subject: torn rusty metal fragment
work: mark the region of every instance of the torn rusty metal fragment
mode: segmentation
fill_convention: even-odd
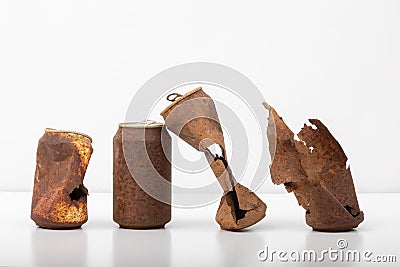
[[[132,122],[120,123],[113,140],[113,220],[120,225],[121,228],[138,229],[151,229],[164,227],[171,219],[171,164],[169,160],[171,157],[171,138],[163,124],[152,121],[144,121],[142,122]]]
[[[87,207],[87,199],[88,191],[83,184],[83,180],[93,151],[91,144],[92,140],[89,136],[77,132],[56,130],[47,128],[39,141],[37,150],[36,165],[31,211],[31,218],[39,227],[54,229],[63,229],[76,228],[81,226],[88,220]]]
[[[216,220],[221,227],[221,229],[228,230],[238,230],[246,228],[258,222],[265,217],[266,207],[265,203],[260,200],[257,195],[244,186],[237,182],[233,190],[225,193],[221,199],[218,210],[216,216]]]
[[[265,217],[266,205],[255,194],[245,187],[237,182],[233,175],[226,158],[224,138],[218,115],[213,99],[199,87],[183,95],[174,93],[167,96],[167,99],[174,102],[161,112],[166,124],[167,128],[197,150],[204,153],[208,162],[224,192],[216,216],[216,220],[222,229],[227,230],[238,230],[246,228],[258,222]]]
[[[270,167],[271,177],[274,184],[284,184],[288,192],[294,192],[299,204],[306,210],[306,223],[316,231],[346,231],[357,227],[364,219],[364,215],[359,207],[350,168],[346,166],[347,158],[342,148],[323,123],[316,119],[310,119],[311,126],[305,125],[297,135],[300,140],[295,140],[294,134],[283,121],[274,108],[263,102],[264,107],[269,110],[267,134],[272,159],[272,163]]]

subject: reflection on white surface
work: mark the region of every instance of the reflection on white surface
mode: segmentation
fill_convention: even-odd
[[[220,231],[216,233],[216,238],[218,246],[218,252],[220,255],[220,262],[217,266],[230,267],[237,267],[261,265],[266,263],[259,262],[257,258],[257,252],[265,246],[265,242],[262,236],[251,230],[246,230],[248,231],[236,232]]]
[[[87,266],[87,233],[81,229],[67,230],[51,230],[36,228],[31,232],[31,246],[34,266]]]
[[[305,240],[305,249],[316,251],[317,255],[321,255],[321,250],[327,250],[330,248],[337,250],[339,250],[337,243],[340,239],[344,240],[348,245],[347,249],[362,251],[364,250],[363,241],[363,236],[356,230],[346,232],[338,233],[327,233],[312,231],[307,234]],[[304,263],[304,266],[308,266],[312,264],[320,266],[350,266],[359,265],[363,263],[351,262],[342,262],[338,261],[334,262],[328,259],[324,260],[326,261],[315,263]]]
[[[353,249],[363,249],[363,235],[356,230],[346,232],[338,233],[326,233],[322,232],[310,231],[306,236],[306,249],[312,249],[316,251],[326,249],[330,247],[337,248],[337,241],[340,239],[345,239],[348,244],[348,248]]]
[[[241,266],[245,267],[256,266],[285,266],[289,265],[312,266],[364,266],[366,263],[338,262],[334,263],[328,260],[321,263],[299,262],[259,261],[257,253],[267,246],[272,250],[296,251],[313,250],[317,252],[330,247],[336,248],[338,239],[342,238],[348,241],[348,249],[371,250],[376,255],[396,255],[399,262],[398,242],[400,235],[398,228],[397,213],[392,212],[393,203],[400,202],[400,194],[360,195],[361,207],[368,216],[365,222],[355,231],[339,233],[326,233],[316,232],[306,225],[303,210],[291,195],[260,195],[268,206],[266,218],[258,224],[244,231],[238,232],[221,231],[214,218],[219,203],[196,209],[173,209],[171,222],[167,224],[165,229],[149,230],[134,230],[120,229],[112,220],[112,194],[91,194],[89,205],[89,220],[82,229],[70,230],[48,230],[39,228],[29,219],[31,197],[31,193],[0,193],[0,207],[2,218],[0,222],[0,266],[71,266],[75,267],[84,266],[104,267],[113,266],[169,266],[230,267]],[[398,263],[385,264],[369,263],[368,266],[397,266]],[[387,214],[393,216],[388,220]]]
[[[113,255],[113,266],[164,266],[166,267],[171,266],[171,235],[168,229],[135,230],[128,229],[114,229],[113,234],[113,241],[112,245]]]

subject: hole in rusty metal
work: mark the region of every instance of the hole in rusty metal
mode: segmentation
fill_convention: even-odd
[[[235,213],[236,221],[237,221],[244,218],[247,212],[246,210],[243,210],[239,208],[239,204],[236,192],[235,190],[231,191],[230,191],[226,194],[232,199],[234,208],[232,207]]]
[[[79,201],[82,197],[86,197],[87,193],[85,189],[81,184],[78,188],[74,188],[72,192],[69,195],[71,201]]]
[[[353,208],[351,206],[347,205],[344,206],[344,207],[353,217],[357,217],[360,213],[361,212],[358,212],[354,214],[353,212]]]

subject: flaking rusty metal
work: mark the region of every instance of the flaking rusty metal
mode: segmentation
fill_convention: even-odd
[[[173,93],[166,98],[174,102],[161,112],[166,124],[167,128],[198,151],[204,152],[208,162],[224,192],[215,219],[223,230],[238,230],[243,229],[255,224],[265,217],[266,205],[252,192],[247,188],[237,182],[226,159],[226,153],[223,133],[216,108],[213,99],[199,87],[183,95]],[[216,146],[222,151],[218,154],[214,154],[209,148]]]
[[[316,119],[310,119],[311,126],[305,125],[297,135],[300,140],[294,140],[294,134],[283,121],[274,108],[263,102],[265,108],[269,110],[267,134],[269,142],[271,156],[273,160],[270,168],[273,184],[284,184],[288,192],[293,191],[299,203],[306,211],[306,223],[315,230],[332,232],[349,230],[357,227],[364,219],[364,215],[359,207],[350,168],[346,166],[347,158],[342,148],[323,123]]]
[[[83,180],[93,151],[91,144],[92,140],[89,136],[78,132],[57,130],[47,128],[39,141],[37,150],[36,165],[31,211],[31,218],[39,227],[54,229],[60,229],[77,228],[84,224],[88,219],[87,206],[87,199],[88,191],[83,184]]]

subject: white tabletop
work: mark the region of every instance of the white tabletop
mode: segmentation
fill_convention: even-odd
[[[206,207],[194,209],[173,209],[173,219],[164,229],[154,230],[130,230],[120,229],[112,220],[112,194],[92,193],[89,197],[89,221],[79,230],[47,230],[38,228],[29,218],[30,212],[31,193],[0,193],[0,266],[173,266],[263,266],[282,265],[279,259],[267,259],[264,263],[258,259],[258,252],[268,246],[269,251],[296,251],[313,250],[319,253],[324,249],[338,249],[337,241],[344,238],[348,243],[347,249],[362,251],[369,250],[374,253],[372,257],[379,255],[395,255],[400,262],[399,244],[400,234],[397,228],[399,215],[397,205],[400,201],[400,194],[359,194],[359,203],[365,214],[365,220],[356,231],[341,233],[326,233],[314,232],[305,224],[304,210],[298,206],[295,197],[291,194],[258,194],[268,206],[266,219],[247,230],[239,232],[229,232],[220,230],[214,218],[218,203]],[[370,263],[369,266],[396,266],[396,263]],[[329,265],[339,264],[325,258],[324,264]],[[300,262],[304,267],[311,264],[308,262]],[[365,263],[351,263],[352,266]],[[289,259],[287,263],[296,263]]]

